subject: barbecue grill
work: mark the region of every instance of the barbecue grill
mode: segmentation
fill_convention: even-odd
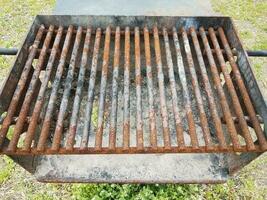
[[[266,132],[263,127],[267,125],[267,108],[253,74],[245,52],[230,18],[224,17],[129,16],[37,15],[21,48],[0,93],[0,112],[1,116],[0,143],[0,153],[8,155],[25,168],[36,176],[39,181],[50,182],[163,182],[205,183],[225,182],[229,176],[267,150]]]

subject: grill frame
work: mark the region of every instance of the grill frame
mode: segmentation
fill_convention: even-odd
[[[52,24],[55,26],[64,26],[65,28],[69,25],[88,27],[88,26],[97,27],[104,29],[109,25],[114,31],[116,26],[124,27],[128,26],[133,27],[137,26],[143,28],[145,24],[150,30],[156,23],[158,27],[170,28],[173,26],[178,27],[182,26],[186,29],[193,26],[197,29],[202,26],[206,29],[210,27],[221,27],[228,32],[226,32],[227,37],[232,39],[229,41],[230,45],[235,47],[238,55],[238,63],[240,71],[243,77],[244,81],[257,113],[260,114],[263,119],[265,126],[267,125],[267,108],[259,89],[249,63],[247,55],[244,50],[238,36],[231,19],[227,17],[169,17],[159,16],[147,17],[139,16],[135,17],[133,16],[129,17],[121,16],[48,16],[39,15],[35,19],[32,25],[23,45],[19,52],[16,60],[6,80],[0,94],[0,99],[4,99],[0,104],[0,111],[1,113],[6,110],[11,98],[19,77],[22,70],[21,66],[25,66],[21,63],[26,62],[26,58],[25,54],[27,54],[28,45],[33,42],[34,35],[41,24],[48,26]],[[159,148],[157,150],[153,150],[153,148],[145,148],[141,150],[133,148],[129,153],[172,153],[179,152],[183,153],[192,152],[214,152],[206,149],[200,148],[194,151],[189,149],[185,150],[179,148],[175,149],[176,148],[171,149]],[[111,151],[102,147],[101,151],[97,150],[88,150],[75,149],[72,151],[46,151],[45,154],[66,154],[101,153],[124,153],[123,149],[119,149],[116,151]],[[14,154],[27,155],[30,153],[26,152],[18,152],[10,151],[10,155]],[[221,150],[217,152],[234,152],[234,149],[229,149],[227,150]],[[37,151],[31,151],[31,154],[44,154]],[[246,149],[240,149],[239,152],[246,152]],[[12,84],[5,84],[12,82]],[[58,144],[56,148],[58,150]]]

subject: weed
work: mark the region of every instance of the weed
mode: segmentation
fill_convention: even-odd
[[[0,158],[0,164],[1,168],[0,173],[0,184],[4,183],[7,179],[8,180],[12,173],[14,169],[15,165],[13,161],[13,160],[6,156],[4,156]]]

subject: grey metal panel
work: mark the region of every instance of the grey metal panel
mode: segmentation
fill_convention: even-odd
[[[154,154],[146,155],[138,154],[132,155],[59,155],[43,156],[39,158],[38,165],[34,174],[39,181],[48,182],[109,182],[132,183],[212,183],[225,182],[228,177],[228,172],[226,163],[224,158],[224,154]]]
[[[202,26],[205,28],[212,27],[216,28],[220,26],[225,27],[226,24],[231,22],[229,17],[222,17],[216,16],[212,17],[194,16],[195,17],[189,16],[173,16],[175,17],[167,16],[121,16],[117,15],[115,16],[109,15],[111,16],[103,15],[100,16],[90,15],[37,15],[36,20],[43,24],[48,26],[48,25],[52,24],[57,26],[61,25],[66,27],[71,24],[75,26],[89,26],[103,28],[105,29],[108,25],[112,28],[119,26],[122,28],[127,26],[132,27],[139,26],[139,28],[144,28],[142,27],[146,26],[151,29],[155,24],[160,28],[164,27],[168,28],[172,28],[174,25],[178,29],[182,27],[186,29],[192,26],[196,28]]]

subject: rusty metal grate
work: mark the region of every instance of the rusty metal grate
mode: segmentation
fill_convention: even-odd
[[[118,27],[108,27],[104,30],[100,28],[82,27],[45,26],[41,25],[29,50],[27,59],[12,99],[6,112],[2,114],[0,136],[1,153],[10,154],[60,154],[103,153],[144,153],[231,152],[266,151],[267,143],[261,125],[261,119],[256,113],[236,63],[236,51],[230,47],[224,31],[221,27],[215,29],[211,27],[205,30],[201,27],[197,30],[193,27],[186,29],[180,27],[176,28]]]

